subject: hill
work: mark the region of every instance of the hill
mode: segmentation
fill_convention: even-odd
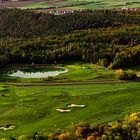
[[[99,9],[108,9],[121,8],[125,7],[130,8],[140,8],[140,4],[139,0],[118,0],[120,1],[112,0],[78,0],[44,0],[25,0],[27,1],[18,0],[20,1],[16,0],[17,1],[10,0],[10,2],[4,0],[2,0],[6,2],[2,3],[0,3],[0,7],[10,7],[24,9],[37,9],[41,10],[41,9],[46,11],[59,10],[57,11],[71,10],[88,9],[92,10]]]
[[[0,37],[1,42],[0,46],[1,50],[0,55],[0,60],[1,66],[5,64],[14,63],[62,63],[70,61],[82,61],[96,63],[114,69],[121,68],[138,65],[140,61],[139,60],[140,46],[139,48],[140,40],[140,11],[111,11],[106,10],[98,11],[91,11],[75,12],[70,14],[62,15],[56,15],[41,13],[37,13],[29,11],[23,10],[18,10],[0,10]]]

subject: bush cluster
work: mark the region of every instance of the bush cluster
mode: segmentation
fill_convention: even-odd
[[[121,69],[117,70],[115,72],[115,77],[120,80],[133,80],[137,78],[136,72],[135,74],[132,70],[131,72],[131,70],[125,71]]]

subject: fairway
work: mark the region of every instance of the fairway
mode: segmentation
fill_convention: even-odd
[[[30,86],[25,87],[21,86],[15,87],[17,86],[8,86],[4,85],[0,87],[0,101],[1,99],[0,106],[0,126],[11,125],[15,127],[13,130],[8,130],[6,131],[0,130],[0,137],[18,136],[18,135],[34,133],[34,132],[39,131],[55,132],[60,128],[64,128],[82,121],[88,122],[92,124],[105,123],[110,121],[117,120],[123,117],[128,113],[136,111],[140,111],[140,97],[139,90],[140,92],[140,87],[138,82],[129,82],[131,83],[97,84],[84,85],[60,86],[38,86],[34,87]],[[86,106],[83,108],[68,108],[68,104],[77,104],[81,105],[82,104]],[[60,108],[71,109],[71,112],[60,113],[55,109]]]

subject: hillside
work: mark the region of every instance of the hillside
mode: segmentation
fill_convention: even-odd
[[[54,15],[42,13],[37,13],[31,12],[24,10],[0,10],[0,37],[1,42],[0,46],[1,50],[0,55],[0,60],[1,66],[6,64],[13,63],[64,63],[70,61],[80,61],[96,63],[100,65],[108,67],[113,69],[122,68],[126,67],[139,65],[140,61],[139,62],[140,46],[139,48],[140,40],[140,11],[129,12],[131,11],[89,11],[77,12],[66,15]]]
[[[140,140],[140,88],[139,84],[140,80],[140,11],[104,10],[97,10],[93,11],[89,10],[76,11],[62,15],[28,10],[10,9],[0,9],[0,115],[0,140]],[[129,117],[126,115],[132,113]]]
[[[55,10],[59,11],[72,10],[77,10],[82,9],[80,10],[88,9],[92,10],[103,9],[112,9],[116,8],[117,9],[126,7],[127,8],[140,8],[140,4],[139,0],[83,0],[85,1],[81,0],[25,0],[27,1],[22,0],[18,0],[16,1],[10,0],[10,2],[4,0],[2,0],[6,2],[2,3],[0,3],[0,7],[5,7],[25,9],[35,9],[39,11],[40,10],[47,12]]]
[[[140,18],[140,11],[128,12],[130,11],[107,11],[101,10],[103,11],[90,11],[76,12],[59,16],[50,14],[40,13],[31,12],[26,10],[19,10],[13,9],[15,10],[10,10],[2,9],[4,10],[0,10],[0,20],[1,18],[0,27],[0,37],[7,37],[5,36],[14,37],[22,37],[26,38],[39,37],[51,35],[59,35],[69,33],[75,31],[73,30],[87,29],[106,28],[110,27],[114,29],[115,28],[119,28],[125,26],[131,27],[134,26],[138,26],[139,28]]]

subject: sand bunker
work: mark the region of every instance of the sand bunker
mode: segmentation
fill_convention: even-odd
[[[62,113],[65,112],[71,112],[71,110],[67,109],[55,109],[58,111]]]
[[[9,125],[7,126],[2,126],[1,125],[0,130],[6,131],[7,130],[11,130],[15,128],[15,126]]]
[[[70,108],[78,107],[79,108],[84,108],[86,106],[84,105],[71,104],[68,104],[67,107]],[[65,112],[71,112],[72,110],[65,108],[59,108],[55,110],[58,111],[62,113]]]
[[[81,107],[81,108],[85,107],[85,105],[81,105],[73,104],[69,104],[68,107]]]

